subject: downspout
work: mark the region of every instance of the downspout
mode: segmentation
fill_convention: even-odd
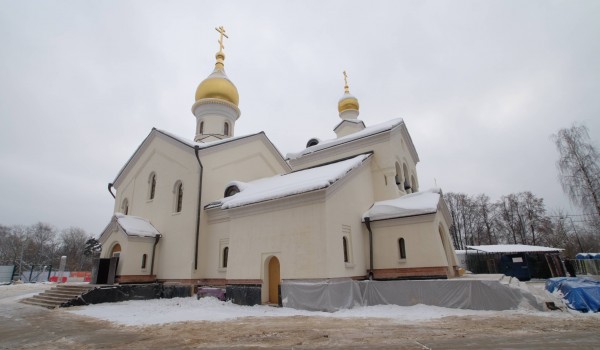
[[[162,235],[159,234],[155,236],[155,240],[152,252],[151,264],[151,268],[150,275],[151,277],[153,274],[153,270],[155,258],[155,250],[158,243]]]
[[[200,148],[197,144],[194,147],[196,157],[200,168],[199,177],[199,184],[197,206],[197,217],[196,221],[195,244],[194,265],[194,269],[197,270],[198,268],[198,249],[199,241],[200,225],[201,203],[202,196],[203,174],[203,166],[199,157],[199,152]]]
[[[112,192],[113,184],[114,183],[108,183],[108,190],[112,197],[115,198],[116,198],[114,193]]]
[[[370,266],[368,276],[369,280],[373,280],[373,274],[374,276],[373,269],[373,243],[372,230],[370,224],[370,217],[365,217],[364,220],[367,228],[369,232],[369,260]]]

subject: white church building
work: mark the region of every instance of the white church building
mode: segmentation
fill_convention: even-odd
[[[404,121],[397,119],[368,127],[359,118],[359,104],[357,98],[350,94],[346,78],[345,91],[338,103],[340,121],[334,129],[337,138],[329,140],[310,139],[304,149],[283,157],[264,132],[248,135],[235,136],[235,124],[240,115],[238,90],[224,71],[223,31],[221,26],[215,69],[197,88],[192,111],[197,121],[193,140],[153,128],[108,187],[115,198],[114,216],[101,235],[102,258],[119,257],[113,272],[117,283],[166,282],[226,287],[228,297],[245,304],[278,303],[281,281],[352,279],[398,279],[449,278],[457,276],[457,259],[449,234],[451,218],[440,190],[420,191],[416,168],[419,158]]]

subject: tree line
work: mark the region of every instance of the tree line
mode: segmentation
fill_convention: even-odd
[[[493,202],[485,193],[472,196],[462,193],[449,193],[444,196],[454,223],[449,227],[455,249],[465,249],[467,245],[513,244],[540,245],[565,249],[565,256],[572,257],[578,252],[600,252],[600,153],[589,137],[588,129],[581,125],[574,125],[569,128],[560,129],[557,133],[551,136],[559,155],[557,162],[558,181],[573,204],[581,209],[582,215],[570,215],[558,210],[548,213],[543,200],[528,191],[506,195]]]
[[[16,265],[18,273],[27,271],[33,266],[40,269],[44,266],[52,266],[52,270],[58,270],[61,256],[67,256],[65,271],[91,271],[93,257],[99,253],[99,246],[93,237],[82,229],[77,227],[71,227],[59,231],[54,227],[45,223],[39,222],[29,226],[16,225],[12,226],[0,225],[0,265]]]

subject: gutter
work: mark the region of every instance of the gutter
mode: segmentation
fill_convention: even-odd
[[[197,159],[200,168],[199,175],[199,186],[198,190],[197,211],[196,223],[195,240],[194,268],[196,271],[198,268],[198,251],[200,228],[200,220],[201,208],[202,191],[203,177],[203,166],[199,157],[199,153],[200,147],[197,145],[194,146],[195,155]]]
[[[155,236],[155,241],[153,246],[151,263],[151,267],[150,276],[154,275],[153,274],[153,272],[155,257],[155,250],[157,245],[159,241],[162,236],[163,235],[159,234]]]
[[[112,191],[113,185],[113,183],[108,183],[108,190],[110,194],[111,194],[114,199],[116,199],[115,195]]]
[[[368,276],[369,280],[373,280],[373,274],[374,276],[373,269],[373,241],[372,230],[370,224],[370,217],[365,217],[364,220],[366,226],[369,232],[369,264],[370,264]]]

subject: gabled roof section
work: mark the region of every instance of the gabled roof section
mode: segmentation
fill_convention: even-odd
[[[560,248],[555,248],[540,246],[527,245],[517,244],[506,244],[504,245],[487,245],[471,246],[467,246],[468,249],[488,253],[524,253],[547,252],[558,252],[564,250]]]
[[[415,160],[415,163],[419,161],[418,155],[415,148],[409,133],[402,118],[397,118],[386,122],[371,126],[357,132],[335,139],[321,141],[316,145],[307,148],[297,153],[288,153],[285,157],[289,160],[297,159],[322,151],[372,136],[383,133],[389,132],[395,129],[400,128],[403,135],[409,148],[409,151]]]
[[[441,189],[431,189],[429,190],[405,195],[395,199],[377,202],[376,201],[369,210],[363,214],[363,220],[368,217],[373,221],[422,215],[436,213],[440,204],[441,196]]]
[[[127,236],[148,237],[155,237],[161,233],[145,218],[127,215],[120,213],[115,213],[110,222],[101,234],[100,239],[102,240],[103,236],[117,228],[123,231]]]
[[[226,187],[236,185],[240,192],[232,196],[223,198],[208,204],[205,208],[215,208],[228,209],[276,199],[327,188],[346,176],[354,169],[361,167],[373,153],[369,153],[352,157],[344,160],[294,172],[262,179],[246,183],[235,181],[229,183]]]
[[[205,143],[198,143],[176,135],[166,131],[153,128],[147,137],[141,143],[133,154],[121,169],[115,178],[113,184],[117,185],[120,178],[127,172],[130,167],[141,155],[146,147],[156,138],[162,138],[174,142],[190,152],[194,152],[195,149],[201,150],[205,150],[220,146],[226,145],[253,137],[263,137],[271,148],[275,154],[279,156],[281,164],[285,167],[289,169],[289,166],[277,148],[273,144],[264,132],[235,137],[228,138],[221,140]]]

